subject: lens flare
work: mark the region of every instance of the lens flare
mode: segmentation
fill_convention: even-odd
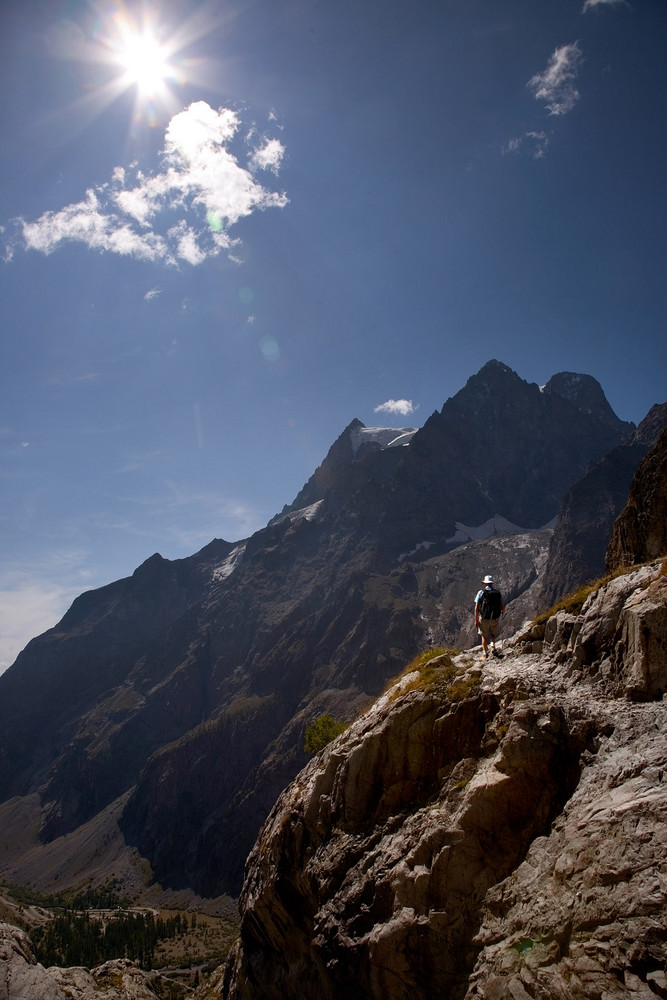
[[[265,359],[270,362],[278,361],[281,353],[280,348],[276,340],[271,336],[266,336],[261,339],[260,344],[260,349]]]
[[[147,32],[129,33],[125,39],[118,57],[119,65],[125,70],[126,78],[129,84],[135,84],[141,93],[152,96],[163,86],[164,82],[171,74],[171,69],[168,63],[165,49],[151,33]]]
[[[166,19],[159,4],[130,0],[88,0],[88,15],[82,18],[80,26],[64,18],[55,27],[50,39],[51,52],[68,62],[85,66],[85,86],[80,97],[60,113],[76,111],[76,123],[80,129],[103,113],[126,92],[134,92],[132,128],[140,122],[157,125],[174,115],[184,105],[178,91],[187,84],[212,85],[213,75],[225,61],[222,56],[214,60],[198,57],[193,47],[203,38],[227,29],[234,17],[232,13],[222,18],[214,14],[210,5],[203,4],[177,24]]]

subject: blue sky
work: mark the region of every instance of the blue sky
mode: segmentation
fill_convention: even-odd
[[[0,10],[1,123],[0,232],[3,317],[0,411],[0,669],[10,664],[28,639],[54,624],[79,592],[127,575],[155,551],[170,559],[188,556],[216,536],[234,541],[256,530],[293,498],[341,431],[356,416],[368,425],[418,426],[491,357],[540,384],[562,369],[595,375],[619,416],[638,423],[653,403],[665,401],[666,69],[667,6],[660,0],[246,0],[228,3],[13,0]]]

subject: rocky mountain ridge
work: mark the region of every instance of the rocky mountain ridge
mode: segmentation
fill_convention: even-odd
[[[667,689],[667,577],[663,563],[653,563],[609,581],[591,594],[579,613],[560,611],[536,632],[526,629],[504,645],[505,658],[480,664],[467,655],[442,655],[406,673],[362,717],[306,767],[278,799],[249,858],[241,903],[241,940],[216,988],[228,1000],[335,999],[349,996],[351,982],[360,997],[388,1000],[438,996],[497,999],[665,996],[667,952],[667,784],[664,779],[667,726],[663,694]]]
[[[484,572],[500,575],[506,600],[512,602],[514,629],[533,606],[550,533],[541,527],[557,514],[560,496],[594,463],[635,430],[614,416],[594,378],[564,373],[540,389],[498,362],[489,362],[418,431],[405,430],[406,443],[366,441],[357,421],[347,428],[291,506],[251,538],[234,543],[216,540],[192,558],[172,563],[155,554],[129,579],[80,596],[59,625],[32,642],[0,680],[0,830],[10,877],[37,879],[45,890],[63,875],[62,856],[51,848],[110,815],[127,852],[147,861],[154,879],[173,889],[190,888],[204,897],[239,892],[245,858],[276,797],[306,762],[302,739],[305,725],[323,711],[348,720],[381,691],[387,680],[426,645],[472,643],[470,603]],[[491,534],[461,545],[462,526],[508,529],[514,534]],[[503,462],[488,463],[490,434]],[[88,867],[78,878],[95,877]]]

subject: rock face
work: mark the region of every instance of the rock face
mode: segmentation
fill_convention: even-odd
[[[222,991],[227,1000],[341,1000],[350,996],[388,1000],[427,998],[595,998],[665,996],[667,952],[667,784],[664,779],[667,722],[662,695],[667,688],[667,579],[657,562],[614,580],[591,595],[579,615],[561,612],[548,622],[540,640],[527,629],[514,637],[503,658],[480,665],[466,655],[444,656],[405,676],[303,770],[277,801],[249,858],[241,902],[241,940],[224,973]]]
[[[60,969],[56,968],[45,969],[36,960],[31,942],[26,933],[11,925],[0,922],[0,1000],[154,1000],[163,996],[163,984],[155,984],[156,977],[143,972],[126,960],[111,961],[91,971],[81,968]]]
[[[541,600],[546,608],[580,586],[601,576],[605,569],[605,557],[614,522],[627,503],[629,489],[638,466],[646,454],[655,444],[661,432],[667,425],[667,403],[654,406],[628,442],[616,447],[598,463],[593,464],[583,477],[567,492],[562,500],[549,551],[549,556],[542,583]],[[634,537],[628,539],[627,551],[638,551],[639,540]],[[643,561],[633,557],[628,564]],[[651,558],[658,553],[653,552],[647,558]]]
[[[607,555],[607,566],[611,570],[624,566],[636,564],[667,554],[667,429],[665,429],[652,449],[638,468],[632,484],[627,504],[615,523]]]
[[[43,891],[54,889],[61,872],[46,848],[58,838],[74,834],[113,806],[124,841],[150,863],[155,879],[172,888],[190,887],[204,897],[239,891],[246,856],[277,795],[306,762],[303,727],[323,711],[348,721],[420,650],[435,643],[467,645],[477,639],[470,629],[471,603],[483,573],[495,573],[517,616],[533,606],[548,537],[540,528],[557,514],[560,497],[594,463],[635,430],[615,417],[595,379],[561,374],[541,390],[496,361],[488,363],[417,432],[404,428],[396,439],[352,422],[292,505],[255,535],[235,544],[217,540],[191,558],[171,563],[155,554],[128,579],[80,596],[56,628],[33,640],[0,680],[0,802],[39,803],[39,822],[11,834],[11,856],[2,856],[9,877],[21,875],[21,841],[31,845],[31,869]],[[488,462],[490,449],[503,460]]]

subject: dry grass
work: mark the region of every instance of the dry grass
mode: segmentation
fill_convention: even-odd
[[[391,696],[393,700],[413,690],[419,690],[429,693],[438,692],[451,702],[461,701],[475,693],[481,685],[481,675],[467,674],[468,661],[462,664],[455,664],[452,658],[460,652],[455,649],[436,648],[425,651],[410,662],[397,678],[392,681],[387,690],[394,688]],[[408,682],[397,687],[397,681],[408,675],[413,675]]]
[[[384,690],[389,691],[403,678],[410,674],[418,674],[408,682],[393,692],[392,698],[396,698],[410,690],[421,689],[429,690],[440,680],[448,680],[456,674],[456,668],[450,657],[456,654],[457,650],[442,648],[433,648],[423,652],[414,658],[401,672],[398,676],[391,679]]]
[[[594,580],[582,585],[578,589],[567,595],[548,609],[542,612],[533,620],[532,625],[537,626],[546,624],[547,620],[552,617],[560,611],[575,614],[579,613],[589,595],[600,589],[614,579],[639,568],[639,566],[625,566],[617,569]],[[666,561],[661,568],[661,572],[665,573]]]
[[[449,701],[454,702],[462,701],[476,692],[480,686],[482,681],[481,675],[464,675],[456,679],[452,684],[448,686],[445,693]]]

